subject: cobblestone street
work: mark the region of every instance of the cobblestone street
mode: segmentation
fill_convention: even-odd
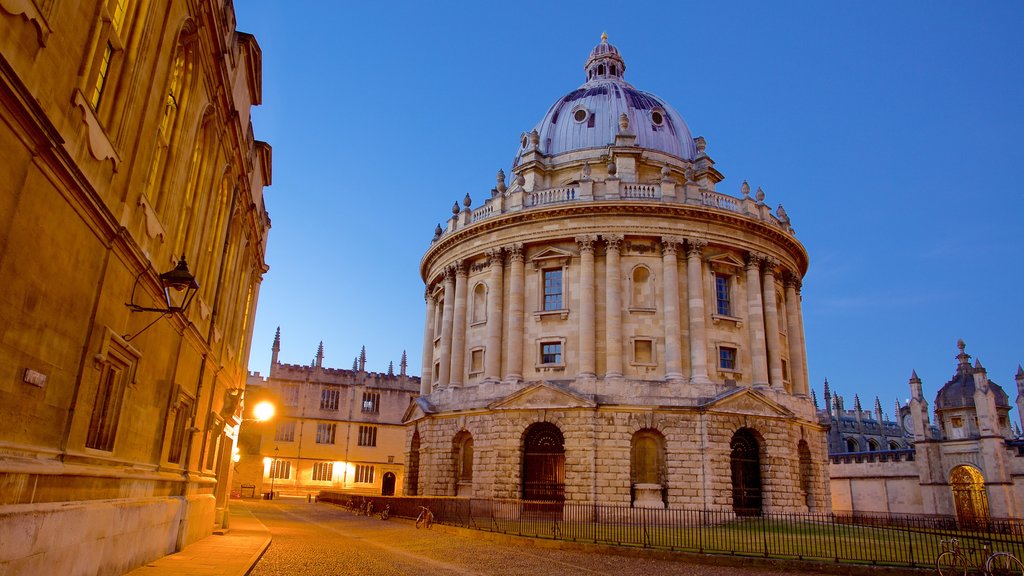
[[[748,566],[740,567],[693,563],[681,555],[677,561],[576,550],[564,550],[522,544],[529,541],[496,542],[444,527],[417,530],[410,521],[394,519],[385,522],[373,517],[354,516],[351,512],[328,504],[311,504],[301,500],[279,500],[274,502],[250,501],[245,504],[272,533],[273,543],[251,573],[255,576],[289,575],[421,575],[425,574],[530,575],[596,574],[622,576],[680,575],[749,576],[770,576],[793,573],[787,570]],[[816,572],[801,572],[812,576]]]

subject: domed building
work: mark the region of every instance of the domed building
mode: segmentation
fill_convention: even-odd
[[[781,205],[772,211],[759,188],[753,196],[745,182],[736,197],[715,190],[723,177],[707,154],[705,139],[693,137],[681,115],[668,102],[625,81],[625,59],[604,37],[585,60],[585,83],[555,100],[534,128],[521,136],[509,179],[500,170],[490,196],[475,208],[468,194],[443,227],[439,225],[420,266],[426,304],[421,393],[408,410],[407,494],[609,503],[638,507],[733,510],[738,514],[829,510],[825,435],[808,392],[799,288],[809,260]]]

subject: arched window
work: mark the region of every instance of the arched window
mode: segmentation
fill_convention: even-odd
[[[951,472],[949,481],[952,489],[957,520],[961,529],[974,529],[984,527],[989,516],[989,511],[984,478],[980,471],[971,466],[962,465],[954,468]]]
[[[810,450],[806,441],[802,439],[798,442],[799,475],[800,483],[800,487],[804,497],[804,501],[809,512],[814,508],[813,489],[813,467]]]
[[[641,265],[633,269],[630,279],[631,281],[631,306],[634,308],[654,308],[653,298],[654,299],[650,270],[646,267]]]
[[[741,428],[734,434],[730,443],[731,453],[731,465],[733,504],[733,509],[737,516],[760,516],[762,504],[762,490],[760,468],[760,446],[754,431],[748,428]]]
[[[419,478],[420,444],[420,436],[418,430],[415,430],[410,445],[408,464],[405,479],[406,488],[405,493],[411,496],[415,496],[419,494],[418,486]]]
[[[901,448],[899,443],[895,440],[891,440],[889,443],[889,449],[892,450],[898,450]]]
[[[473,436],[467,431],[463,430],[456,435],[453,441],[453,457],[455,465],[455,476],[457,483],[472,482],[473,476]]]
[[[487,289],[486,285],[482,283],[478,283],[474,288],[472,302],[472,318],[471,323],[476,323],[485,322],[487,318],[486,301]]]
[[[565,462],[564,438],[559,428],[553,424],[545,422],[538,422],[527,428],[523,436],[522,499],[527,500],[556,501],[560,502],[564,500]]]
[[[665,461],[665,438],[659,431],[652,429],[643,429],[634,434],[631,441],[631,482],[633,490],[633,504],[649,508],[651,504],[665,506],[666,482],[667,475]]]
[[[876,451],[880,450],[880,445],[878,441],[874,439],[869,439],[868,442],[868,450],[871,451]]]
[[[846,438],[847,452],[859,452],[860,448],[858,443],[856,439],[851,437]]]

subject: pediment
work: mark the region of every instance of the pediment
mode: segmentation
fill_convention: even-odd
[[[437,411],[435,407],[428,401],[423,396],[412,398],[403,415],[402,423],[406,423],[419,420]]]
[[[540,382],[528,386],[490,404],[487,408],[494,409],[546,409],[569,408],[592,408],[596,406],[595,402],[585,397],[548,382]]]
[[[571,252],[552,247],[548,247],[535,254],[530,260],[536,268],[541,268],[559,265],[560,266],[566,265],[573,256]]]
[[[734,255],[729,253],[725,253],[709,257],[705,260],[711,264],[717,264],[741,269],[745,267],[744,262]]]
[[[780,417],[790,418],[796,416],[793,412],[762,394],[755,389],[749,388],[742,388],[730,391],[716,397],[703,406],[708,411],[759,416]]]

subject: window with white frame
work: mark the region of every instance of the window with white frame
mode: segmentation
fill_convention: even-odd
[[[336,431],[337,425],[336,423],[317,423],[316,444],[335,444]]]
[[[540,364],[545,365],[563,365],[563,342],[560,340],[554,340],[552,341],[544,341],[540,342]]]
[[[340,389],[332,386],[322,386],[321,391],[320,410],[338,410],[340,398]]]
[[[364,392],[362,398],[362,412],[367,413],[379,413],[380,399],[380,394],[373,392]]]
[[[311,477],[313,481],[319,481],[328,482],[332,481],[334,462],[315,462],[313,465]]]
[[[559,310],[563,309],[563,289],[562,291],[563,270],[560,268],[556,269],[549,269],[543,270],[543,310],[548,311]]]
[[[290,479],[290,461],[277,459],[272,462],[269,473],[269,478],[282,479]]]
[[[375,447],[377,444],[377,426],[364,426],[360,425],[358,433],[358,446]]]
[[[355,465],[355,476],[354,483],[365,483],[372,484],[374,481],[374,466],[370,465]]]
[[[730,276],[724,274],[714,273],[715,288],[716,308],[716,314],[726,316],[732,316],[732,298],[730,284]]]
[[[726,371],[732,371],[734,372],[738,370],[737,355],[737,349],[731,346],[721,345],[719,347],[719,369]]]

